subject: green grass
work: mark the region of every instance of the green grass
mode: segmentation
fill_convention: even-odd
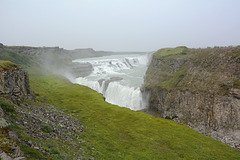
[[[20,147],[26,157],[31,157],[27,159],[31,160],[47,160],[48,158],[42,154],[42,153],[35,149],[25,145],[21,145]]]
[[[6,50],[0,54],[0,60],[5,60],[10,61],[20,66],[25,68],[30,67],[31,61],[32,63],[32,58],[30,56],[23,54],[22,54],[15,52]]]
[[[240,152],[233,149],[228,146],[213,139],[188,128],[184,125],[180,125],[172,121],[163,119],[156,118],[141,112],[137,112],[110,104],[104,101],[104,97],[100,94],[86,87],[75,84],[72,84],[67,80],[63,78],[54,76],[41,76],[34,75],[30,76],[31,88],[41,96],[36,97],[45,102],[59,107],[59,109],[63,110],[67,113],[79,119],[83,123],[85,132],[80,134],[83,141],[87,141],[81,147],[86,150],[91,151],[92,156],[98,159],[151,159],[240,159]],[[178,77],[181,78],[181,73]]]
[[[33,160],[37,159],[41,160],[44,159],[48,160],[46,159],[56,160],[63,159],[64,155],[63,152],[61,152],[58,150],[62,147],[66,147],[67,145],[71,146],[68,144],[64,144],[56,140],[49,138],[45,140],[41,140],[41,141],[30,136],[26,133],[26,130],[22,129],[19,135],[20,140],[21,139],[24,139],[28,141],[36,142],[41,144],[40,150],[35,149],[24,144],[20,145],[21,150],[24,152],[24,156],[28,158]],[[77,151],[75,148],[71,148],[73,152],[74,150],[75,154]],[[44,155],[41,150],[46,152],[47,153],[49,154],[45,155]],[[73,159],[74,158],[68,157],[69,159]],[[17,129],[19,133],[19,131],[21,130]]]
[[[148,88],[154,88],[157,86],[163,89],[165,89],[169,91],[173,88],[177,86],[180,81],[185,77],[187,72],[187,68],[182,66],[177,67],[177,64],[182,63],[188,59],[193,53],[187,47],[181,46],[182,47],[170,48],[164,48],[159,50],[153,54],[153,58],[151,63],[149,66],[145,76],[145,82],[144,86]],[[171,66],[175,66],[175,70],[174,67]]]
[[[0,71],[1,69],[6,70],[13,70],[19,68],[17,65],[9,61],[0,60]]]
[[[50,133],[54,131],[53,130],[52,127],[47,124],[41,124],[40,127],[42,131],[46,133]]]
[[[14,105],[9,103],[5,101],[0,99],[0,107],[4,110],[2,111],[13,113],[14,111]]]
[[[160,77],[159,77],[160,79],[158,85],[159,87],[167,89],[168,91],[177,86],[178,83],[184,78],[186,74],[186,70],[182,69],[184,70],[179,70],[179,71],[173,74],[167,73],[162,72]]]
[[[155,58],[158,59],[163,59],[176,58],[182,56],[184,56],[188,54],[187,47],[183,46],[179,46],[181,47],[171,48],[164,48],[160,49],[156,52],[154,54]]]

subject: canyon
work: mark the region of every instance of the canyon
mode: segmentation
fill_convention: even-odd
[[[59,159],[83,158],[87,157],[88,159],[118,157],[117,151],[123,151],[122,156],[132,156],[124,153],[129,151],[122,147],[129,145],[126,138],[137,146],[144,140],[149,145],[148,134],[152,133],[151,139],[155,139],[153,148],[146,151],[146,155],[141,156],[145,158],[150,152],[154,152],[157,158],[158,151],[153,149],[157,145],[161,145],[162,149],[168,147],[164,152],[169,158],[170,154],[173,158],[185,157],[190,160],[193,155],[200,158],[204,155],[211,159],[212,155],[198,147],[197,152],[202,151],[206,154],[195,154],[197,145],[206,148],[222,147],[228,152],[227,156],[238,157],[238,151],[223,147],[222,144],[192,131],[193,129],[205,135],[210,136],[238,150],[240,149],[239,125],[240,107],[240,47],[219,47],[200,49],[193,49],[182,46],[174,48],[163,48],[153,53],[151,59],[144,53],[118,53],[98,51],[91,49],[79,49],[70,51],[56,47],[24,47],[0,45],[0,53],[1,65],[0,88],[2,105],[14,106],[14,113],[0,110],[1,122],[1,133],[5,140],[16,147],[12,149],[13,153],[8,153],[10,145],[0,155],[5,156],[5,152],[13,159],[17,157],[31,158],[30,150],[36,152],[36,157],[49,157]],[[136,88],[140,96],[132,102],[138,107],[122,106],[126,109],[108,103],[107,90],[123,84],[123,75],[112,75],[104,78],[104,70],[98,70],[108,64],[108,67],[119,70],[126,69],[136,69],[141,62],[145,65],[145,69],[140,68],[141,80]],[[177,155],[180,142],[188,145],[194,141],[187,150]],[[69,81],[82,84],[84,79],[89,87],[99,91],[98,93],[80,85],[70,83]],[[127,96],[121,103],[131,101],[131,97]],[[114,145],[114,150],[109,152],[108,144]],[[91,81],[94,71],[98,79]],[[148,103],[139,108],[144,99]],[[123,145],[116,145],[115,141],[120,141]],[[123,95],[115,94],[122,97],[128,95],[125,91]],[[197,137],[188,141],[190,135]],[[102,59],[102,65],[95,59]],[[69,151],[72,146],[76,153]],[[113,55],[113,60],[105,60]],[[91,87],[91,83],[96,84],[95,88]],[[170,153],[169,149],[174,150],[174,154]],[[108,92],[113,97],[114,88],[112,92]],[[54,145],[48,144],[49,139]],[[118,56],[125,57],[116,60]],[[195,140],[202,140],[195,144]],[[109,154],[102,154],[107,150]],[[140,135],[145,138],[138,139]],[[177,134],[182,136],[179,140]],[[219,155],[214,152],[214,157]],[[222,149],[216,149],[219,153]],[[145,56],[142,61],[141,55]],[[144,113],[150,113],[152,116]],[[166,138],[167,142],[162,140]]]

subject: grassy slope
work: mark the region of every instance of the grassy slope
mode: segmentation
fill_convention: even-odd
[[[25,68],[30,67],[30,63],[32,62],[32,58],[29,57],[29,56],[15,52],[7,50],[4,51],[4,52],[0,54],[0,60],[5,60],[10,61],[20,66]]]
[[[165,89],[170,90],[177,85],[180,80],[186,75],[186,67],[181,67],[179,71],[173,72],[170,65],[171,65],[170,61],[178,59],[182,59],[182,60],[186,59],[193,54],[189,52],[189,49],[183,46],[182,47],[170,48],[166,48],[160,49],[156,52],[153,54],[153,58],[154,62],[152,62],[148,68],[147,73],[145,76],[145,87],[151,87],[155,88],[157,86]]]
[[[93,156],[98,159],[240,159],[240,153],[226,145],[214,140],[184,126],[168,120],[155,118],[141,112],[135,112],[128,109],[119,107],[106,103],[102,95],[86,87],[70,83],[68,80],[54,76],[44,76],[30,75],[31,88],[40,95],[38,98],[43,100],[47,103],[55,105],[80,119],[83,123],[85,127],[85,133],[82,134],[82,139],[87,140],[89,143],[85,147],[89,150],[93,150],[88,146],[94,146],[97,152],[92,152]]]
[[[161,49],[154,53],[152,62],[149,67],[146,73],[145,80],[145,87],[152,88],[160,87],[169,91],[173,89],[197,91],[207,92],[220,94],[224,94],[228,92],[232,85],[236,88],[240,88],[240,82],[236,74],[233,78],[230,74],[233,70],[237,75],[237,59],[240,59],[240,47],[227,47],[217,48],[195,49],[191,49],[184,47],[178,47],[176,48],[165,48]],[[181,65],[174,72],[172,65],[174,61],[179,61],[174,63],[176,64],[180,62],[186,62]]]
[[[184,46],[179,46],[181,47],[171,48],[165,48],[159,49],[156,53],[155,51],[154,55],[156,58],[157,59],[161,59],[178,58],[182,56],[183,55],[187,55],[187,50],[188,48]]]

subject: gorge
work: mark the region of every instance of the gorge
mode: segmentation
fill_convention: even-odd
[[[107,102],[135,110],[142,110],[148,113],[156,114],[162,118],[170,119],[181,124],[185,124],[189,127],[194,129],[199,132],[212,137],[227,144],[236,149],[240,149],[240,139],[239,135],[240,131],[239,125],[240,103],[240,47],[220,47],[201,49],[192,49],[184,47],[168,48],[161,49],[153,54],[152,62],[150,60],[151,54],[147,53],[143,54],[127,55],[114,55],[92,58],[74,60],[73,62],[85,63],[89,63],[93,66],[91,74],[85,77],[79,77],[75,79],[75,83],[87,86],[103,94]]]
[[[12,144],[16,143],[21,150],[21,154],[15,155],[38,159],[44,158],[61,159],[65,158],[74,159],[86,157],[90,159],[117,159],[121,158],[134,159],[160,159],[197,159],[227,158],[236,159],[240,158],[239,149],[239,93],[240,87],[239,78],[240,50],[239,46],[233,47],[220,47],[201,49],[191,49],[186,47],[166,48],[161,49],[154,53],[120,53],[97,51],[90,49],[67,50],[56,47],[12,47],[0,45],[0,60],[9,60],[17,64],[4,61],[1,66],[0,84],[1,88],[1,105],[14,106],[15,113],[9,113],[1,110],[1,117],[5,120],[1,129],[0,137],[8,140]],[[18,137],[19,143],[4,135],[6,128],[9,135],[13,129]],[[10,156],[14,156],[8,149],[12,149],[10,144],[4,151]],[[139,110],[156,115],[161,118],[156,118]],[[124,107],[119,107],[110,103],[117,104]],[[9,63],[11,67],[4,67]],[[210,136],[220,141],[213,140]]]

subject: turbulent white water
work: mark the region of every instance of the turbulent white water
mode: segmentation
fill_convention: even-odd
[[[80,77],[74,80],[76,83],[87,86],[103,94],[106,99],[105,100],[110,103],[129,108],[133,110],[139,110],[143,109],[147,107],[147,100],[144,99],[140,88],[143,83],[143,79],[151,56],[147,53],[143,54],[142,52],[138,54],[133,54],[129,55],[125,54],[121,55],[115,55],[99,57],[80,59],[75,60],[72,62],[87,63],[91,63],[93,67],[93,71],[89,76],[85,77]]]

